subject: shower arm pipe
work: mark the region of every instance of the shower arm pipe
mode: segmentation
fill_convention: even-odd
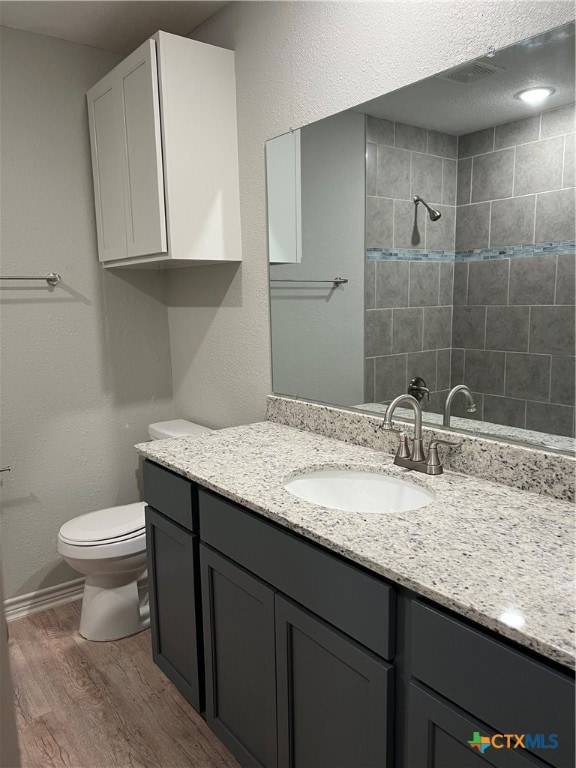
[[[50,286],[54,286],[58,284],[62,279],[60,275],[53,272],[51,272],[46,275],[38,276],[0,276],[0,280],[11,280],[26,281],[41,280],[45,281]]]
[[[441,215],[439,211],[433,208],[419,195],[415,195],[413,199],[415,206],[418,206],[419,203],[422,203],[429,213],[431,219],[434,221],[440,218]]]

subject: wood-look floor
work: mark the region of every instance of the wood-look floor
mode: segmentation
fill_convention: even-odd
[[[238,768],[236,761],[212,733],[203,720],[152,662],[149,630],[121,641],[103,643],[86,641],[78,633],[80,602],[74,602],[51,610],[13,621],[9,625],[9,649],[23,768],[180,768]]]

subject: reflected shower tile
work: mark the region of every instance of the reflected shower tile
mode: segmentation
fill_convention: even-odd
[[[391,147],[378,145],[377,150],[377,192],[379,196],[391,198],[408,200],[410,196],[410,153],[404,150]]]
[[[443,160],[443,175],[442,198],[442,204],[449,205],[455,206],[456,202],[457,176],[457,162],[453,160]]]
[[[441,203],[442,195],[443,159],[438,157],[419,153],[412,153],[411,172],[411,197],[418,195],[425,199],[428,204],[433,205]]]
[[[490,395],[485,395],[484,400],[484,412],[483,416],[485,421],[492,423],[521,428],[525,428],[525,400],[516,399]]]
[[[376,306],[384,308],[389,307],[408,307],[409,282],[409,262],[391,261],[378,261],[376,264]]]
[[[412,201],[394,200],[394,248],[423,248],[425,241],[425,226],[423,214],[419,215],[417,208]]]
[[[396,122],[395,125],[395,146],[401,148],[418,152],[426,152],[427,140],[427,133],[426,129]]]
[[[440,262],[410,262],[410,270],[409,305],[412,307],[438,306],[439,292]]]
[[[453,347],[451,351],[450,386],[451,387],[464,383],[464,350]]]
[[[436,350],[424,351],[408,354],[407,365],[407,385],[414,378],[419,377],[423,378],[426,382],[427,387],[432,391],[436,390]]]
[[[449,348],[437,350],[437,379],[436,384],[437,390],[450,390],[451,361],[451,349]]]
[[[492,247],[534,243],[534,228],[536,196],[532,195],[524,197],[493,201],[491,211],[490,246]]]
[[[472,158],[458,160],[457,167],[457,205],[468,205],[471,201],[471,186],[472,164]]]
[[[574,306],[532,306],[530,316],[530,334],[529,351],[533,353],[563,355],[575,355],[575,325],[576,319]]]
[[[364,403],[371,403],[375,402],[375,358],[366,358],[365,361],[364,384]]]
[[[572,356],[552,356],[550,400],[555,403],[569,405],[575,405],[575,391],[576,387],[575,376],[575,358],[573,354]]]
[[[550,384],[550,356],[544,355],[517,353],[506,353],[506,378],[505,395],[514,398],[544,401],[549,400]]]
[[[423,326],[423,350],[431,350],[444,349],[450,347],[452,332],[452,307],[424,307]]]
[[[466,262],[455,262],[454,267],[454,278],[453,301],[453,305],[467,305],[468,289],[468,274],[469,264]]]
[[[494,146],[494,127],[488,128],[459,136],[458,141],[458,157],[463,158],[492,151]]]
[[[365,289],[365,309],[371,309],[375,307],[376,266],[377,262],[370,260],[365,260],[364,268],[365,267],[364,279]]]
[[[428,139],[427,152],[430,154],[442,156],[442,157],[456,159],[457,157],[457,147],[458,141],[457,136],[433,130],[428,130]]]
[[[375,309],[373,310],[367,310],[365,314],[366,321],[365,328],[365,357],[371,357],[381,355],[388,355],[391,353],[392,333],[392,310],[383,310]]]
[[[495,131],[495,149],[500,149],[538,140],[540,129],[540,114],[531,116],[496,126]]]
[[[393,146],[394,144],[394,123],[388,120],[367,115],[366,130],[367,141],[372,143]]]
[[[472,349],[483,349],[485,344],[485,336],[486,306],[454,306],[453,313],[452,342],[455,348]]]
[[[514,173],[514,149],[506,149],[473,158],[472,183],[472,202],[479,202],[512,196]]]
[[[546,138],[576,131],[575,112],[575,106],[572,104],[567,106],[548,111],[542,114],[541,138]]]
[[[375,402],[385,402],[391,400],[398,395],[406,392],[407,385],[406,376],[406,369],[407,355],[401,354],[375,358]]]
[[[367,197],[366,202],[366,248],[388,248],[393,246],[393,200],[379,197]]]
[[[456,209],[452,206],[437,205],[436,208],[441,214],[441,218],[436,221],[431,221],[427,215],[425,219],[426,250],[445,250],[450,251],[454,250],[455,240],[455,229]]]
[[[485,305],[508,304],[508,289],[509,259],[499,259],[497,260],[473,261],[469,263],[468,288],[468,305]]]
[[[556,271],[556,255],[545,255],[532,258],[510,259],[510,271],[509,304],[514,305],[549,305],[554,303],[554,295]]]
[[[559,254],[557,258],[556,290],[555,297],[555,305],[574,305],[576,297],[576,254]]]
[[[419,308],[393,309],[393,330],[392,349],[393,353],[399,353],[421,351],[422,345],[423,310]]]
[[[374,196],[377,194],[377,145],[369,142],[366,147],[366,194]]]
[[[573,133],[565,137],[564,163],[563,170],[563,188],[576,186],[576,169],[575,136]]]
[[[514,196],[554,190],[562,187],[563,160],[564,154],[564,137],[555,138],[516,147],[515,173],[514,180]],[[501,197],[509,195],[497,195]]]
[[[481,203],[479,204],[459,206],[457,210],[456,229],[456,251],[464,251],[488,247],[489,241],[489,233],[490,203]]]
[[[494,350],[524,352],[528,351],[529,317],[530,311],[528,306],[488,306],[487,310],[486,325],[486,339],[485,343],[486,349]]]
[[[537,196],[535,242],[549,242],[575,239],[575,190],[572,188],[540,194]]]
[[[504,394],[504,381],[505,353],[501,352],[474,350],[465,350],[465,369],[464,374],[465,382],[473,392],[481,392],[485,394]]]
[[[574,435],[574,408],[569,406],[547,403],[528,401],[526,409],[526,428],[530,430],[567,436],[569,437]]]
[[[439,305],[442,306],[453,305],[454,273],[454,262],[441,262],[440,267],[440,278],[439,301]]]

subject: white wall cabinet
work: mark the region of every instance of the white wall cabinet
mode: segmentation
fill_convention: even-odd
[[[302,255],[301,199],[301,163],[300,130],[295,130],[277,137],[266,142],[267,211],[268,217],[268,242],[269,262],[274,263],[301,263]]]
[[[87,93],[93,170],[99,258],[105,267],[179,267],[241,260],[241,247],[234,57],[233,52],[170,34],[159,32],[130,55],[92,88]]]

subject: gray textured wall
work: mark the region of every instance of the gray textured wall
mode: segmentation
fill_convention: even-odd
[[[2,475],[1,542],[6,598],[79,577],[62,562],[56,550],[57,531],[65,520],[96,509],[139,499],[135,442],[146,439],[148,423],[173,415],[165,279],[155,272],[104,271],[98,263],[85,94],[121,57],[54,38],[3,28],[1,32],[1,85],[2,128],[1,141],[1,194],[2,274],[42,274],[52,270],[62,274],[63,284],[51,291],[39,283],[1,283],[2,409],[1,435],[2,463],[11,465],[12,473]]]
[[[207,267],[170,276],[170,327],[176,413],[217,427],[260,419],[265,414],[265,396],[270,392],[270,348],[266,245],[264,141],[289,130],[325,117],[485,53],[489,46],[501,47],[566,22],[574,16],[570,2],[505,2],[454,0],[450,2],[286,3],[237,3],[226,7],[193,33],[195,38],[236,50],[236,61],[243,245],[242,268]]]

